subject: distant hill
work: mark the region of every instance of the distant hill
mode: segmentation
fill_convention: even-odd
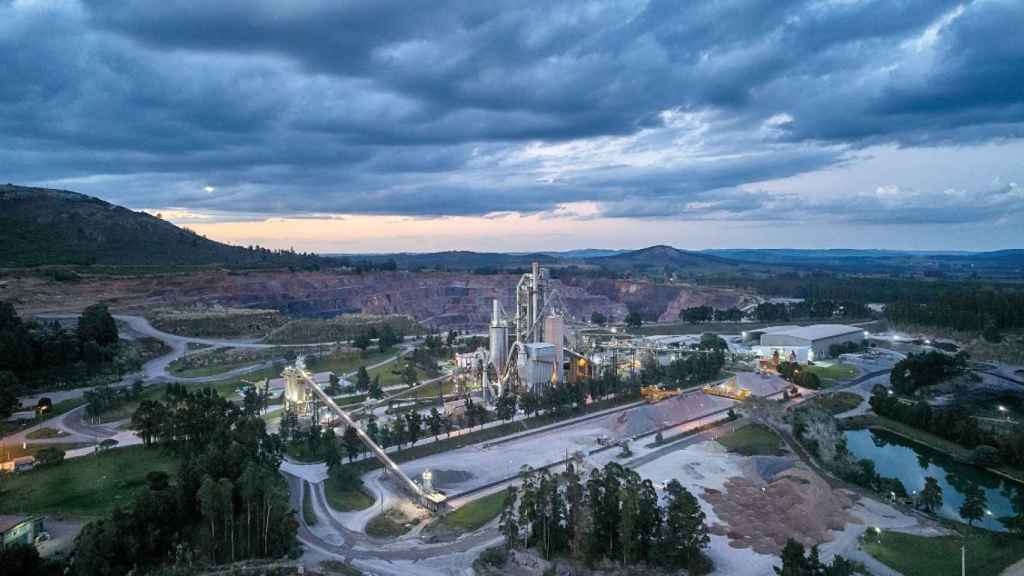
[[[64,264],[87,265],[212,265],[265,267],[272,266],[309,267],[328,262],[324,257],[233,246],[214,241],[146,213],[133,211],[90,196],[69,191],[8,185],[0,185],[0,267],[13,267]]]
[[[658,245],[637,250],[612,254],[614,255],[587,258],[585,263],[611,270],[642,270],[649,269],[654,270],[667,269],[698,272],[713,272],[734,269],[744,263],[704,253],[680,250],[670,246]]]
[[[381,265],[393,261],[398,269],[421,269],[465,271],[493,270],[491,271],[516,270],[526,268],[536,261],[546,265],[556,265],[560,263],[559,258],[546,254],[522,254],[461,251],[444,251],[431,253],[350,254],[331,254],[354,263],[365,262]]]

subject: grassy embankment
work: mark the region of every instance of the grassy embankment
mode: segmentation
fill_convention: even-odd
[[[865,400],[859,395],[851,392],[842,391],[838,392],[818,395],[804,403],[818,406],[833,415],[844,413],[858,407]]]
[[[305,523],[309,526],[313,526],[317,524],[317,518],[313,508],[310,486],[308,482],[303,481],[302,498],[302,512]]]
[[[783,455],[783,441],[771,429],[759,424],[749,424],[720,437],[716,440],[730,451],[746,456],[763,455]]]
[[[467,533],[477,530],[499,516],[504,506],[507,490],[501,490],[492,494],[478,498],[462,506],[436,522],[436,529],[448,530],[460,533]]]
[[[971,460],[972,450],[946,439],[903,423],[873,414],[869,414],[837,420],[843,429],[880,428],[904,437],[908,439],[945,453],[962,462],[969,463]],[[992,471],[1005,475],[1020,482],[1024,482],[1024,470],[1008,466],[992,467]]]
[[[1024,541],[1017,537],[978,529],[968,530],[966,536],[952,535],[936,537],[926,537],[884,530],[876,536],[869,530],[862,542],[863,549],[884,564],[906,576],[959,576],[961,572],[961,546],[966,545],[966,574],[998,575],[1007,567],[1024,557]]]
[[[333,509],[340,512],[346,512],[363,510],[371,506],[375,503],[375,499],[367,494],[362,488],[345,485],[332,475],[324,483],[324,488],[325,496],[329,506]]]
[[[106,516],[118,505],[126,506],[131,502],[137,489],[145,485],[145,476],[149,471],[160,470],[170,473],[175,469],[175,459],[162,451],[133,446],[68,460],[56,465],[42,467],[7,477],[0,486],[0,513],[49,513],[88,517]]]

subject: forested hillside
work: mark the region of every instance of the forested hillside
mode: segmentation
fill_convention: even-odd
[[[316,268],[331,261],[319,256],[294,253],[290,251],[273,251],[258,247],[239,247],[216,242],[147,213],[134,211],[88,196],[68,191],[8,185],[0,185],[0,267],[14,267],[65,264],[150,265],[223,265],[230,266]]]

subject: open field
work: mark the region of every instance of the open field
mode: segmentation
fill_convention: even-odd
[[[68,460],[56,465],[41,467],[5,478],[0,496],[0,513],[52,513],[93,517],[109,514],[116,506],[129,504],[138,488],[145,485],[145,477],[148,472],[158,469],[172,474],[176,465],[172,457],[156,449],[145,449],[141,445],[109,450],[102,453]]]
[[[817,375],[822,381],[845,380],[854,379],[858,373],[857,367],[847,364],[838,363],[828,366],[818,364],[801,366],[800,369]]]
[[[1014,536],[981,530],[971,530],[965,539],[958,535],[927,537],[883,530],[876,538],[870,532],[866,533],[863,549],[881,562],[907,576],[959,576],[961,572],[961,546],[966,544],[966,574],[998,575],[1006,568],[1024,557],[1024,541]]]
[[[730,451],[746,456],[763,455],[778,455],[783,453],[782,446],[782,441],[771,429],[759,424],[750,424],[732,432],[721,436],[716,440]]]

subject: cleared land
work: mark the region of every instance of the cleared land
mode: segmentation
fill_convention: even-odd
[[[56,465],[41,467],[5,478],[0,495],[0,513],[38,513],[43,512],[91,517],[107,515],[118,505],[125,506],[130,503],[137,489],[145,485],[147,472],[158,470],[172,473],[175,468],[175,459],[156,449],[145,449],[141,445],[110,450],[101,453],[68,460]]]
[[[771,429],[759,424],[750,424],[720,437],[716,440],[730,451],[746,456],[763,455],[779,455],[783,453],[782,446],[782,441]]]
[[[961,572],[961,545],[966,545],[966,574],[995,575],[1024,557],[1024,541],[1014,536],[975,529],[965,539],[958,535],[927,537],[883,530],[877,538],[868,532],[863,543],[863,549],[881,562],[907,576],[959,576]]]

